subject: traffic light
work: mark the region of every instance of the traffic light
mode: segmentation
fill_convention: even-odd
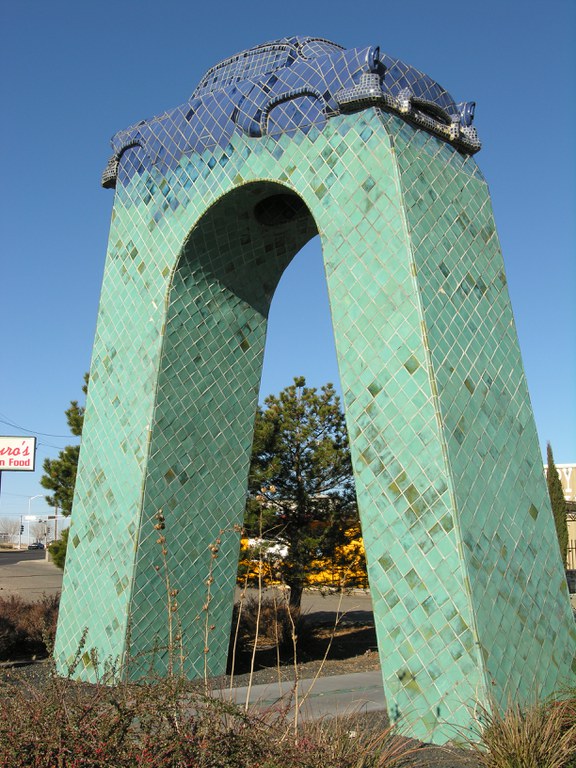
[[[24,526],[25,525],[21,524],[20,529],[20,530],[21,535],[24,531]]]

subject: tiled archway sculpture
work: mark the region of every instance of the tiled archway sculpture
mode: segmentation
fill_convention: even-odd
[[[442,741],[469,724],[471,703],[548,691],[572,674],[575,636],[486,183],[472,156],[480,147],[472,123],[473,104],[455,105],[449,94],[426,76],[372,48],[344,50],[324,40],[293,38],[254,48],[211,69],[185,105],[116,135],[103,185],[117,188],[100,306],[56,648],[60,670],[73,658],[83,631],[101,658],[125,660],[129,637],[132,674],[166,669],[167,622],[162,547],[178,598],[188,674],[221,673],[225,665],[239,540],[231,529],[242,522],[247,473],[269,305],[280,275],[295,253],[317,232],[321,239],[387,699],[392,717],[408,717],[414,736]],[[89,680],[95,674],[87,652],[78,673]],[[165,530],[155,530],[157,510],[163,509]],[[220,538],[217,561],[209,549]]]

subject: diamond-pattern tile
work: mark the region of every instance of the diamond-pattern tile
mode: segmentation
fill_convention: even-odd
[[[442,742],[469,725],[473,703],[550,691],[571,674],[575,638],[487,188],[474,159],[390,112],[372,109],[347,115],[320,111],[308,92],[277,101],[258,125],[266,127],[261,136],[244,129],[225,134],[226,113],[212,91],[219,78],[244,94],[244,116],[253,116],[256,95],[238,81],[237,59],[210,71],[186,106],[116,137],[117,146],[148,130],[146,141],[124,145],[121,156],[93,359],[56,652],[60,669],[73,659],[83,632],[101,659],[130,661],[130,674],[167,670],[169,633],[183,632],[187,674],[220,673],[225,665],[238,550],[236,526],[242,521],[246,480],[269,306],[278,280],[295,253],[318,231],[321,239],[387,698],[392,718],[406,718],[415,736]],[[446,109],[453,103],[445,91],[401,62],[389,61],[391,94],[411,85]],[[291,49],[287,41],[282,50],[265,48],[245,62],[256,77],[267,76]],[[309,54],[335,56],[334,47],[325,41],[307,41]],[[203,136],[191,115],[208,111],[211,136]],[[178,590],[175,620],[167,621],[171,590]],[[93,680],[90,658],[86,655],[79,676]],[[336,64],[329,82],[349,87]],[[165,530],[154,529],[158,509],[165,517]]]

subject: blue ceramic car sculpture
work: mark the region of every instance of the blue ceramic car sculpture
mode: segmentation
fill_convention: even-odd
[[[133,162],[123,170],[120,160],[126,149],[139,148],[139,164],[156,166],[162,174],[178,163],[182,155],[226,145],[234,133],[241,133],[249,137],[271,136],[292,131],[308,131],[314,126],[320,129],[327,120],[342,113],[373,107],[395,112],[403,118],[454,145],[459,151],[472,154],[481,148],[473,123],[474,102],[455,103],[450,94],[431,78],[401,61],[382,54],[377,46],[347,49],[324,39],[308,37],[291,37],[260,45],[224,60],[209,70],[186,103],[172,110],[119,132],[111,139],[114,152],[102,177],[103,187],[114,188],[119,177],[124,184],[137,167]]]

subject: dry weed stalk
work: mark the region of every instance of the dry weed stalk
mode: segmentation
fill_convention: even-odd
[[[327,646],[325,650],[320,664],[304,697],[300,701],[298,695],[298,667],[296,659],[296,647],[295,626],[291,615],[293,631],[295,670],[296,679],[295,694],[295,710],[294,725],[295,733],[297,732],[299,716],[300,711],[311,694],[317,681],[322,673],[332,647],[336,631],[345,614],[341,613],[342,603],[345,591],[345,583],[346,573],[341,580],[339,598],[336,610],[336,617],[331,632]]]
[[[205,600],[202,609],[204,616],[204,650],[203,675],[205,694],[210,694],[211,685],[209,676],[208,661],[210,649],[210,634],[215,630],[216,626],[211,621],[210,607],[212,600],[212,586],[214,582],[214,572],[219,555],[223,536],[232,531],[237,533],[241,532],[241,526],[235,524],[229,528],[221,528],[217,537],[214,541],[208,548],[210,555],[208,574],[204,583],[207,589]]]
[[[241,591],[237,616],[234,628],[233,640],[231,650],[231,658],[230,681],[229,690],[232,691],[234,679],[236,657],[238,650],[238,644],[243,610],[248,584],[248,573],[245,574],[243,587]]]
[[[258,592],[257,613],[255,633],[254,643],[252,653],[250,667],[250,672],[246,694],[245,709],[247,711],[249,707],[250,698],[253,682],[256,654],[260,629],[260,625],[262,606],[262,570],[263,566],[262,551],[261,546],[259,549],[258,572]],[[259,532],[260,540],[262,537],[262,517],[260,514],[259,527]]]
[[[155,542],[161,546],[162,566],[162,573],[166,594],[167,623],[168,637],[168,673],[170,678],[174,676],[174,661],[175,641],[177,645],[179,658],[179,673],[183,676],[185,659],[181,624],[179,619],[177,598],[179,590],[173,586],[168,564],[168,546],[165,531],[166,523],[162,508],[155,513],[154,529],[158,531],[158,538]],[[155,570],[160,571],[157,565]]]

